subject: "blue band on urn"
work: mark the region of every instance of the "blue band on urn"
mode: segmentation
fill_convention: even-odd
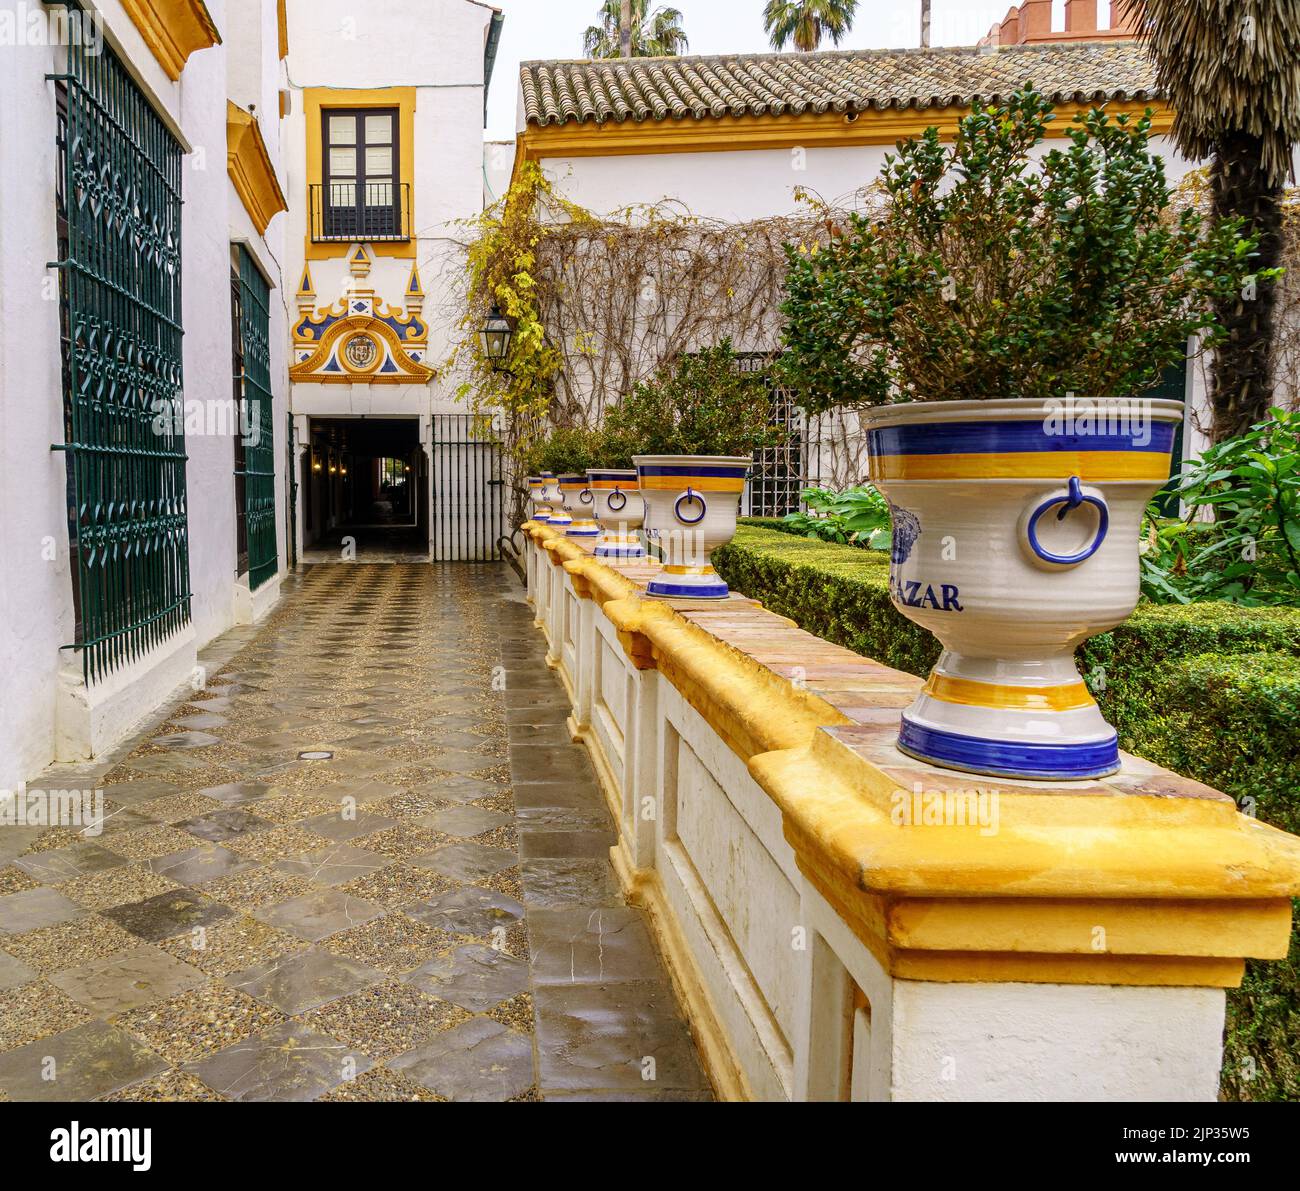
[[[922,760],[976,772],[1026,778],[1075,780],[1110,775],[1119,767],[1118,737],[1112,735],[1108,740],[1056,745],[1002,741],[966,736],[922,726],[904,715],[898,741],[902,750]]]
[[[719,580],[715,583],[703,584],[676,584],[660,579],[652,579],[648,585],[647,594],[662,598],[725,599],[729,594],[729,588],[725,582]]]

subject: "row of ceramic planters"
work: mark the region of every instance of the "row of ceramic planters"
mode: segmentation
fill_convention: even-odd
[[[903,717],[898,747],[918,759],[966,772],[1051,781],[1093,779],[1115,773],[1120,765],[1117,737],[1077,670],[1073,655],[1082,642],[1130,616],[1139,595],[1138,540],[1142,515],[1151,497],[1167,482],[1182,405],[1177,402],[1134,399],[1070,403],[995,400],[897,405],[867,412],[868,477],[889,499],[893,520],[890,580],[892,602],[902,614],[934,633],[944,649],[921,694]],[[638,456],[636,472],[591,471],[587,476],[530,480],[539,506],[557,509],[551,523],[581,534],[610,533],[605,556],[628,557],[634,542],[633,490],[643,496],[646,535],[662,545],[665,565],[649,594],[670,597],[726,597],[726,587],[712,571],[707,555],[732,538],[749,459],[706,457]]]
[[[584,475],[544,475],[527,479],[536,521],[544,522],[574,538],[595,540],[595,557],[628,560],[646,556],[637,533],[640,528],[659,550],[665,565],[646,590],[655,598],[725,599],[730,591],[708,561],[713,550],[731,540],[735,532],[741,497],[752,459],[740,457],[661,455],[635,457],[636,470],[591,469]]]

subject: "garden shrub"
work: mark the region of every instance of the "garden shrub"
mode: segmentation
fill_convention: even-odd
[[[1126,623],[1089,641],[1080,651],[1080,665],[1125,749],[1226,792],[1263,821],[1300,835],[1300,609],[1245,608],[1225,602],[1184,605],[1141,605]],[[904,671],[923,676],[938,658],[940,646],[932,636],[894,611],[888,592],[888,555],[794,536],[777,528],[751,523],[741,525],[732,543],[714,552],[714,565],[730,585],[819,636]],[[1228,1099],[1300,1101],[1300,903],[1296,904],[1290,956],[1282,962],[1249,961],[1242,987],[1229,991],[1222,1092]]]
[[[1157,604],[1218,600],[1253,606],[1300,606],[1300,413],[1278,409],[1246,433],[1213,445],[1183,470],[1176,491],[1186,513],[1180,521],[1149,518],[1145,530],[1147,547],[1142,558],[1143,593]]]
[[[1189,656],[1166,669],[1163,680],[1155,685],[1156,702],[1149,720],[1134,724],[1129,747],[1151,760],[1214,785],[1234,797],[1244,810],[1275,826],[1300,835],[1300,659],[1290,653],[1262,652],[1241,654],[1211,653]],[[1300,1100],[1300,901],[1293,910],[1291,947],[1286,961],[1248,961],[1242,987],[1229,992],[1222,1088],[1225,1097],[1241,1100]]]

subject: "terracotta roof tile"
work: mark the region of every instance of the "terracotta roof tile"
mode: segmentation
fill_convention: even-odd
[[[920,109],[997,101],[1029,81],[1056,102],[1159,99],[1154,70],[1137,42],[1112,40],[995,48],[708,56],[622,60],[536,61],[521,64],[521,84],[527,121],[537,125],[635,120],[701,119],[721,116],[841,113],[890,108]]]

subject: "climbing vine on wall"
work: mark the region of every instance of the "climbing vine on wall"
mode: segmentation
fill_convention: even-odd
[[[1291,410],[1300,410],[1300,190],[1293,189],[1288,191],[1282,205],[1282,265],[1285,270],[1278,283],[1273,363],[1275,404]]]
[[[677,203],[630,207],[599,218],[562,197],[534,163],[524,164],[503,201],[466,225],[466,278],[459,321],[462,339],[451,362],[465,376],[458,393],[479,413],[504,413],[506,453],[517,463],[548,426],[595,426],[606,408],[667,361],[730,338],[738,351],[772,351],[779,341],[779,307],[786,269],[785,242],[812,244],[824,238],[830,213],[824,205],[810,204],[798,215],[737,224],[696,216]],[[494,303],[517,321],[508,375],[495,372],[483,355],[476,334]]]
[[[460,337],[446,366],[465,375],[457,397],[470,401],[476,414],[504,413],[505,450],[515,460],[525,453],[541,433],[563,361],[547,333],[541,303],[547,284],[538,277],[538,252],[554,225],[562,221],[580,224],[590,219],[580,208],[558,197],[536,163],[525,163],[501,200],[478,217],[459,225],[469,234],[465,242],[466,277],[458,326]],[[485,356],[478,333],[494,306],[515,322],[511,353],[503,367],[498,367]]]
[[[1277,295],[1273,350],[1273,404],[1284,409],[1300,410],[1300,189],[1293,188],[1285,192],[1282,202],[1282,276],[1276,281]],[[1185,173],[1175,189],[1171,210],[1176,211],[1187,205],[1194,205],[1205,215],[1211,210],[1209,171],[1205,166]],[[1207,413],[1198,421],[1197,428],[1208,437],[1211,429],[1211,420]],[[1197,367],[1208,368],[1208,360],[1197,361]]]

